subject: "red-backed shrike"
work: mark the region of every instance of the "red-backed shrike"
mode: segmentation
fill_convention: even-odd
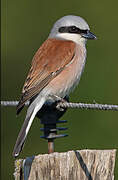
[[[55,97],[59,97],[63,98],[71,92],[79,82],[81,75],[85,65],[86,57],[86,47],[85,47],[87,39],[96,39],[96,36],[90,32],[90,28],[84,19],[78,16],[69,15],[63,17],[56,22],[53,27],[50,33],[48,38],[42,45],[38,50],[33,58],[30,70],[25,82],[22,92],[21,99],[17,107],[17,114],[21,111],[24,106],[25,102],[29,100],[33,100],[32,101],[28,108],[26,117],[21,130],[18,136],[13,152],[13,156],[17,157],[22,149],[24,143],[29,130],[34,119],[38,111],[40,110],[44,103],[49,102],[55,102]]]

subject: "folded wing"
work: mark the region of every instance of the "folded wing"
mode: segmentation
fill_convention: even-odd
[[[43,88],[54,78],[70,63],[74,56],[75,52],[75,43],[71,41],[60,40],[54,39],[47,39],[38,50],[35,55],[32,61],[31,67],[27,77],[25,83],[23,87],[21,99],[17,107],[17,115],[22,109],[26,101],[29,100],[35,96],[39,93],[40,93]]]

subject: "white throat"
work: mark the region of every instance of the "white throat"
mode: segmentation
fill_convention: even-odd
[[[72,41],[83,46],[85,46],[86,42],[86,39],[82,37],[82,36],[78,34],[66,33],[58,33],[56,36],[56,38],[68,40]]]

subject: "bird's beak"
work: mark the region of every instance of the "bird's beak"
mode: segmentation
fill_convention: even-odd
[[[88,30],[87,33],[83,34],[85,33],[81,34],[82,36],[83,37],[87,39],[91,39],[96,40],[97,38],[93,33]]]

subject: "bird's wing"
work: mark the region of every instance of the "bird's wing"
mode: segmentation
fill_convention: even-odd
[[[36,95],[54,78],[70,63],[73,58],[75,54],[75,43],[71,41],[62,40],[52,39],[47,39],[38,50],[33,58],[30,70],[26,79],[25,83],[23,87],[21,99],[17,107],[17,113],[19,113],[22,108],[27,100],[29,100]]]

